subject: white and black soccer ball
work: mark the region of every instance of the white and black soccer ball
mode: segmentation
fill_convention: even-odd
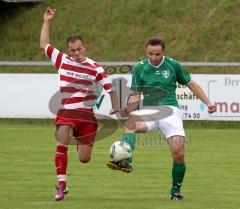
[[[110,156],[110,157],[112,161],[116,162],[130,158],[132,155],[132,151],[130,146],[127,142],[123,141],[117,141],[115,142],[111,145],[109,152]]]

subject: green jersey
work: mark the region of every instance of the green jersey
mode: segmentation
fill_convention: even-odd
[[[132,81],[131,90],[138,92],[143,92],[143,106],[148,106],[169,105],[178,107],[178,103],[176,97],[176,83],[183,85],[187,84],[191,81],[191,77],[185,69],[179,62],[168,57],[164,56],[162,62],[157,66],[152,65],[148,59],[146,59],[138,63],[134,68],[132,77]]]

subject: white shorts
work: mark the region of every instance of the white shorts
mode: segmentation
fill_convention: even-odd
[[[183,121],[182,123],[183,113],[177,107],[165,105],[160,105],[162,106],[144,106],[142,110],[136,111],[135,111],[131,114],[140,116],[146,123],[148,128],[148,132],[153,131],[161,130],[161,131],[166,139],[176,135],[182,136],[186,136],[183,127]]]

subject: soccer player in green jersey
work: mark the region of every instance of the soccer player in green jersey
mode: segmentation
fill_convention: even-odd
[[[215,104],[211,103],[201,87],[197,82],[193,80],[189,74],[181,64],[177,61],[164,55],[165,44],[163,40],[158,38],[153,38],[148,41],[146,45],[147,51],[147,58],[136,65],[133,72],[131,89],[133,93],[129,100],[128,105],[120,110],[120,114],[124,117],[128,117],[127,121],[124,124],[124,133],[122,140],[128,142],[133,151],[135,147],[136,133],[142,133],[159,130],[162,132],[169,145],[173,160],[172,175],[171,198],[173,200],[182,200],[183,198],[180,192],[186,169],[184,158],[184,141],[185,133],[183,127],[182,114],[178,107],[178,102],[176,98],[176,84],[186,85],[201,101],[207,105],[209,114],[215,112],[216,108]],[[107,166],[112,169],[128,172],[132,172],[132,158],[127,161],[114,162],[112,161],[107,162]],[[142,92],[143,94],[143,110],[135,111],[139,105]],[[150,116],[149,114],[149,110],[153,112]]]

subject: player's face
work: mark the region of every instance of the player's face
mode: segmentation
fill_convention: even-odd
[[[148,45],[147,48],[147,56],[152,65],[156,65],[156,66],[160,64],[163,58],[164,52],[164,51],[161,45],[157,45],[151,46],[153,45]]]
[[[71,57],[77,62],[81,62],[85,60],[85,51],[86,49],[84,45],[81,41],[82,40],[77,40],[74,42],[69,42],[68,45],[68,52]]]

